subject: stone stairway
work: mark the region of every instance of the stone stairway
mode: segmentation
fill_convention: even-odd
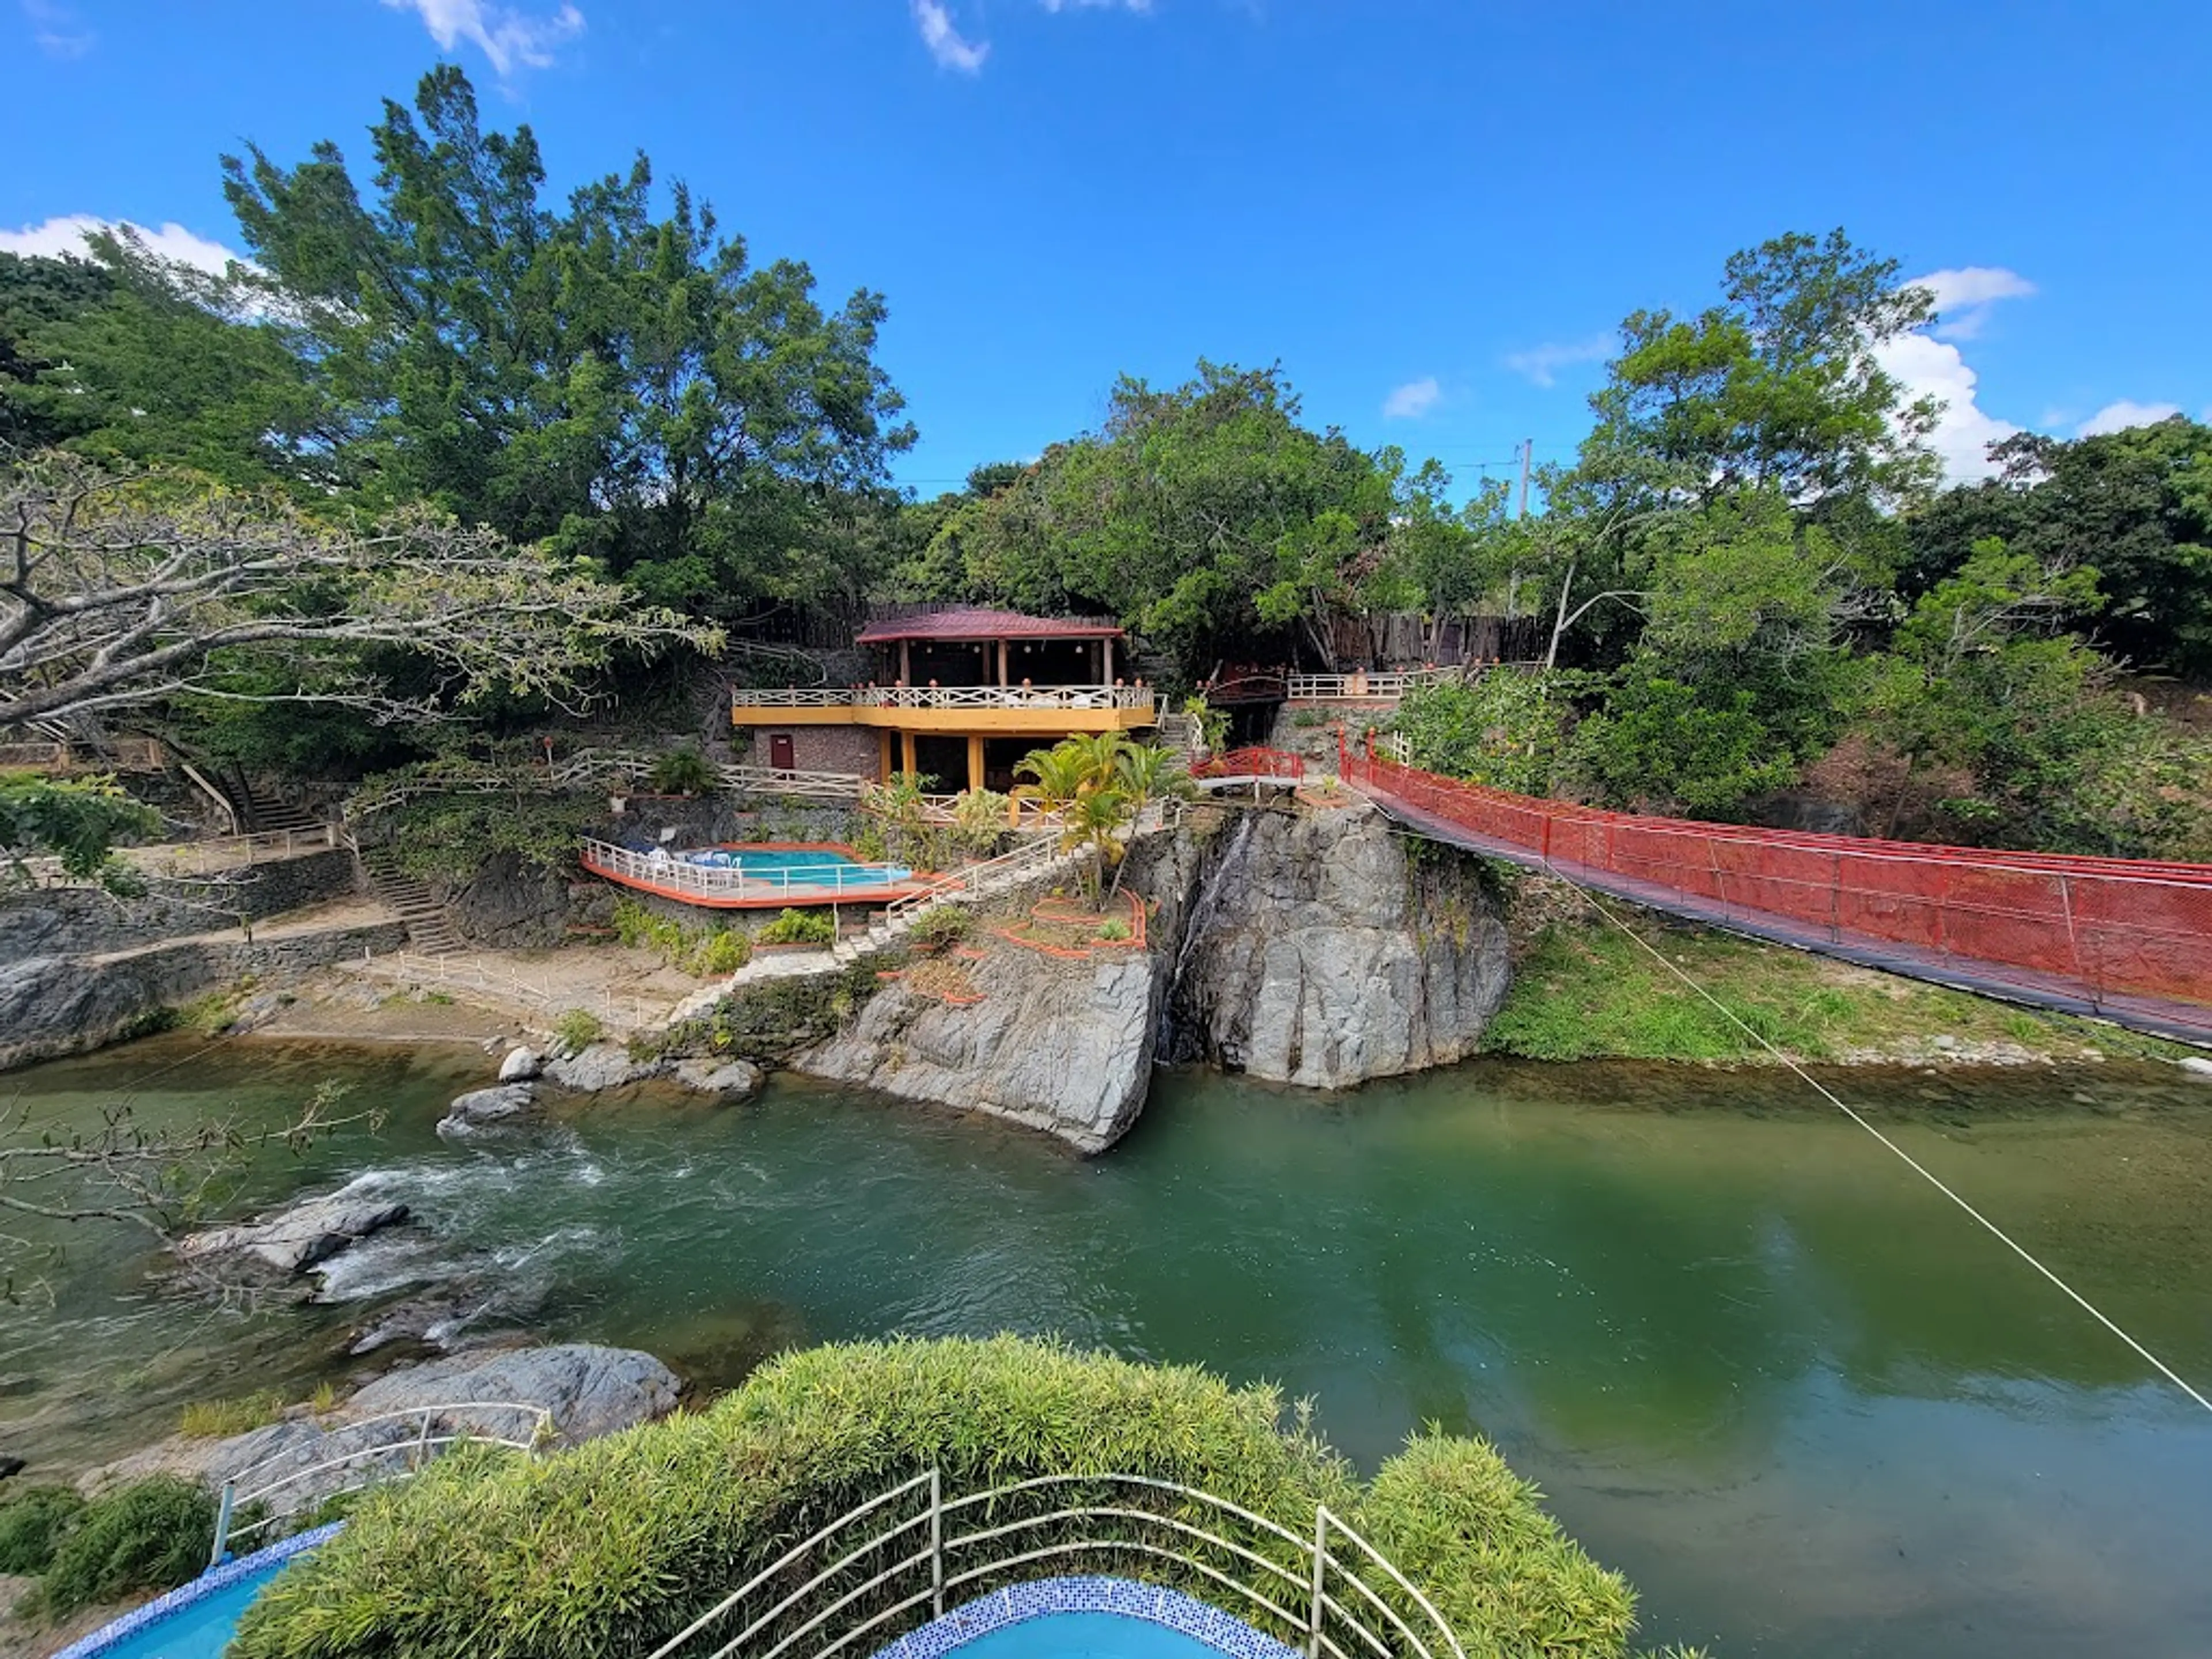
[[[401,870],[389,854],[380,849],[376,855],[358,854],[362,868],[374,896],[399,916],[407,927],[410,949],[427,957],[454,954],[464,948],[463,941],[452,931],[442,906],[434,899],[428,884]]]

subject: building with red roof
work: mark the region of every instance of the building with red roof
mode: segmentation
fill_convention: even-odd
[[[751,741],[750,763],[773,770],[837,774],[882,779],[901,770],[928,776],[936,790],[1012,787],[1015,767],[1026,753],[1073,734],[1150,727],[1157,718],[1152,690],[1130,677],[1125,631],[1109,621],[1049,618],[989,609],[945,608],[875,621],[855,636],[873,672],[854,686],[745,689],[732,692],[732,721]]]

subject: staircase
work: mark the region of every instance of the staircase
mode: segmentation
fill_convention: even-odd
[[[375,897],[400,917],[406,926],[410,949],[420,954],[434,957],[453,954],[464,949],[464,942],[452,931],[442,906],[434,899],[428,884],[401,869],[387,848],[364,854],[356,848],[356,858]]]
[[[325,827],[323,821],[298,804],[283,801],[262,793],[246,781],[235,803],[244,821],[240,830],[258,833],[321,831]]]
[[[999,858],[970,867],[896,902],[875,915],[865,933],[845,938],[826,951],[784,953],[755,958],[722,983],[693,993],[669,1016],[671,1026],[708,1013],[723,997],[750,984],[769,980],[803,977],[836,971],[860,959],[884,951],[909,933],[926,913],[942,905],[969,906],[1028,884],[1089,855],[1088,848],[1061,850],[1054,836],[1040,834]]]

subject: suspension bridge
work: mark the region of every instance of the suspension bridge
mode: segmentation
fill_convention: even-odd
[[[1606,811],[1466,784],[1346,745],[1340,752],[1340,776],[1409,831],[1490,857],[1504,859],[1649,908],[1761,939],[1964,990],[2103,1019],[2153,1035],[2212,1048],[2212,866],[2042,854],[1764,830]]]

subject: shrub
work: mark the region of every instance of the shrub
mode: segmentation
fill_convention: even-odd
[[[1634,1596],[1623,1577],[1595,1564],[1541,1508],[1539,1489],[1517,1477],[1490,1444],[1429,1431],[1413,1437],[1404,1450],[1384,1464],[1357,1510],[1355,1523],[1371,1544],[1425,1591],[1468,1648],[1510,1656],[1621,1653],[1633,1628]]]
[[[1127,940],[1132,937],[1129,924],[1119,917],[1107,919],[1096,929],[1096,937],[1101,940],[1120,942]]]
[[[219,1438],[241,1434],[277,1420],[283,1403],[281,1395],[270,1389],[233,1399],[190,1402],[182,1409],[179,1432],[187,1438]]]
[[[690,943],[681,955],[681,964],[688,971],[700,976],[721,976],[734,973],[750,960],[752,942],[745,933],[728,929],[718,929],[708,932]]]
[[[700,794],[713,788],[717,780],[714,768],[696,749],[688,745],[664,753],[654,761],[650,777],[654,792],[665,794]]]
[[[58,1544],[82,1515],[85,1502],[73,1488],[57,1486],[33,1486],[16,1491],[0,1504],[0,1574],[34,1575],[45,1572],[52,1564]]]
[[[569,1009],[561,1013],[553,1022],[553,1033],[558,1045],[567,1052],[576,1053],[601,1040],[605,1034],[604,1024],[586,1009]]]
[[[56,1550],[41,1589],[42,1602],[48,1612],[61,1616],[88,1605],[113,1601],[137,1591],[166,1589],[191,1579],[206,1563],[215,1532],[216,1504],[211,1496],[195,1483],[163,1474],[120,1486],[92,1500]]]
[[[908,934],[919,949],[932,951],[943,950],[966,939],[972,929],[973,919],[966,908],[949,904],[937,904],[922,912]]]
[[[757,944],[809,943],[813,944],[834,944],[836,928],[830,915],[818,911],[787,908],[756,935]]]
[[[889,1486],[934,1466],[952,1495],[1045,1474],[1133,1474],[1202,1488],[1305,1537],[1318,1504],[1390,1533],[1459,1619],[1468,1650],[1534,1659],[1611,1659],[1627,1626],[1628,1591],[1560,1535],[1486,1446],[1432,1437],[1415,1443],[1364,1501],[1349,1468],[1270,1387],[1237,1389],[1195,1368],[1145,1365],[1004,1336],[988,1340],[901,1341],[817,1348],[775,1359],[702,1414],[674,1417],[533,1462],[465,1449],[363,1500],[347,1530],[275,1582],[248,1610],[231,1652],[240,1659],[336,1659],[350,1654],[565,1659],[649,1650],[800,1537]],[[1096,1568],[1177,1582],[1212,1601],[1227,1598],[1164,1562],[1108,1555]],[[1249,1528],[1242,1541],[1288,1566],[1290,1547]],[[1043,1502],[1081,1501],[1086,1487],[1060,1485]],[[1014,1498],[993,1519],[1025,1512]],[[1431,1474],[1443,1484],[1437,1495],[1419,1490]],[[902,1628],[887,1620],[877,1645]]]

